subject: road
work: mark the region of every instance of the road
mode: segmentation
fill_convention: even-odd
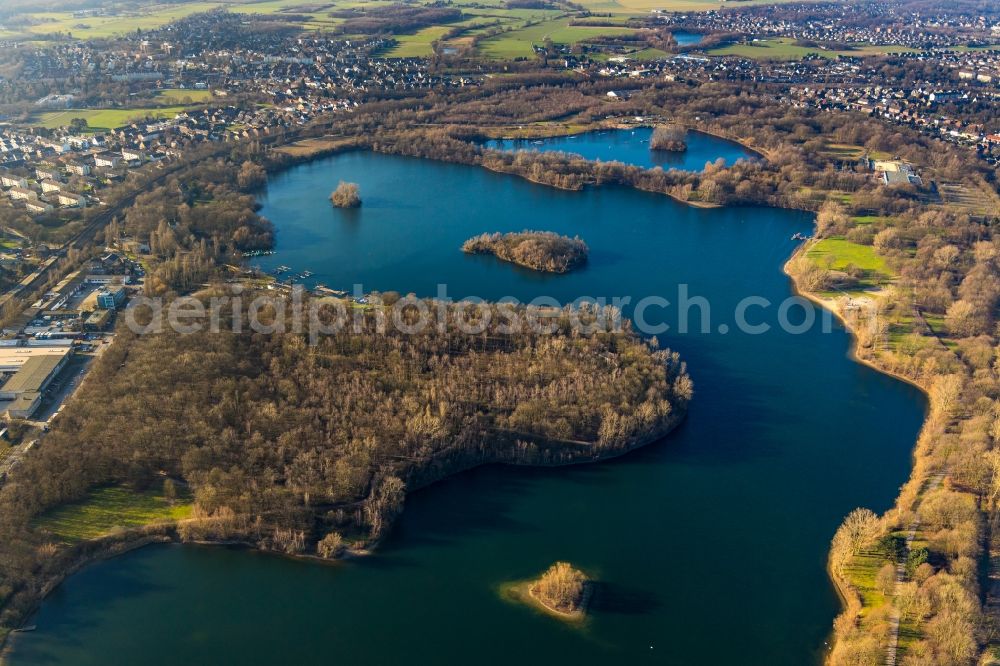
[[[94,353],[76,355],[50,386],[35,418],[25,422],[30,426],[37,429],[37,433],[29,435],[26,442],[11,448],[0,462],[0,486],[10,471],[20,463],[24,456],[45,434],[65,403],[75,395],[82,385],[92,364],[110,345],[113,336],[108,335],[95,344],[99,345]]]
[[[85,360],[64,370],[52,387],[53,392],[44,399],[39,419],[31,420],[29,424],[40,430],[39,437],[43,437],[49,426],[67,400],[71,398],[83,383],[91,362],[105,350],[110,343],[110,338],[104,338],[99,345],[96,354],[84,356]],[[61,247],[61,255],[71,248],[81,249],[94,240],[99,232],[114,218],[123,214],[135,201],[139,194],[160,185],[168,178],[191,163],[186,160],[181,160],[164,168],[158,175],[123,197],[118,202],[97,214],[80,232]],[[32,295],[47,284],[51,278],[50,274],[58,262],[56,256],[45,263],[31,276],[12,289],[0,296],[0,305],[15,297]],[[14,446],[0,462],[0,484],[4,481],[7,475],[21,460],[26,453],[39,441],[32,437],[28,442]],[[297,140],[299,134],[294,132],[286,135],[278,135],[259,140],[261,144],[285,143]],[[232,145],[222,144],[212,155],[219,154],[232,149]]]
[[[12,448],[8,455],[0,462],[0,483],[6,480],[7,474],[19,464],[24,455],[37,443],[37,439],[31,439]]]

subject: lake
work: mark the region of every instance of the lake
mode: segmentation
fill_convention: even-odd
[[[678,31],[673,33],[673,35],[679,46],[685,46],[694,45],[700,43],[704,37],[704,35],[699,33],[694,33],[683,31]]]
[[[681,152],[650,149],[649,142],[653,129],[649,127],[638,127],[633,130],[597,130],[570,136],[563,136],[540,139],[497,139],[484,142],[485,147],[503,151],[524,150],[550,152],[564,152],[580,155],[589,160],[617,161],[645,168],[661,167],[666,170],[703,171],[707,163],[722,159],[728,166],[740,159],[757,159],[757,155],[737,143],[700,132],[689,131],[687,137],[688,150]]]
[[[444,283],[450,295],[528,300],[545,295],[566,303],[580,296],[661,296],[677,304],[680,285],[712,306],[709,331],[681,334],[672,308],[651,318],[676,325],[659,340],[682,353],[696,386],[688,419],[667,439],[609,463],[558,469],[483,467],[412,494],[388,541],[373,556],[326,566],[226,548],[155,546],[92,566],[71,577],[48,598],[33,621],[39,629],[14,640],[13,664],[203,663],[496,664],[738,663],[744,666],[801,666],[819,658],[839,604],[825,571],[828,544],[841,519],[856,506],[885,511],[907,477],[926,402],[917,390],[850,360],[850,338],[839,325],[792,335],[776,325],[760,336],[736,332],[733,312],[742,298],[754,294],[774,304],[747,317],[757,322],[776,321],[776,305],[791,295],[791,284],[780,268],[796,246],[789,236],[812,231],[812,216],[799,212],[757,208],[696,209],[658,195],[615,187],[560,191],[474,167],[360,152],[300,165],[271,178],[261,211],[276,224],[278,254],[256,260],[264,270],[286,264],[333,288],[392,290],[433,296]],[[528,227],[583,237],[592,250],[586,268],[563,276],[542,275],[460,251],[463,240],[485,231],[519,231]],[[602,582],[592,615],[584,627],[572,627],[500,598],[499,585],[538,574],[556,560],[569,560]],[[326,197],[341,179],[358,183],[364,203],[359,210],[334,210]],[[604,146],[630,146],[607,135]],[[616,151],[602,157],[626,160]]]

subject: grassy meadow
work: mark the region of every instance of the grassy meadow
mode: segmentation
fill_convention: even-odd
[[[821,268],[842,271],[852,265],[861,270],[864,275],[863,283],[874,285],[883,283],[893,278],[894,274],[882,257],[877,254],[872,246],[852,242],[842,238],[834,237],[822,239],[812,244],[806,252],[806,256],[814,263]]]
[[[412,57],[427,57],[433,54],[432,42],[441,39],[451,28],[447,26],[430,26],[410,35],[396,35],[397,45],[387,51],[382,55],[389,57],[407,58]]]
[[[84,500],[62,506],[43,515],[37,522],[36,527],[47,532],[64,541],[73,542],[97,538],[121,529],[134,528],[160,522],[168,522],[183,519],[190,515],[192,506],[189,498],[182,494],[172,503],[163,495],[162,490],[138,492],[123,486],[111,486],[92,490]]]
[[[34,125],[51,129],[69,125],[74,118],[82,118],[86,120],[91,131],[106,131],[129,125],[134,119],[153,118],[171,118],[189,108],[182,106],[170,107],[127,109],[70,109],[62,111],[44,112],[36,114],[31,120]]]
[[[480,49],[484,56],[500,59],[508,59],[533,56],[532,44],[543,44],[547,38],[558,44],[574,44],[583,40],[603,36],[629,34],[636,31],[630,28],[622,27],[575,26],[570,24],[571,18],[560,18],[542,22],[520,29],[498,35],[480,42]]]
[[[0,31],[0,38],[28,40],[59,33],[82,39],[105,38],[141,30],[154,29],[194,13],[223,8],[236,12],[279,16],[283,14],[302,16],[301,27],[308,30],[321,30],[333,28],[343,20],[330,16],[331,10],[389,5],[393,0],[334,0],[330,2],[312,3],[301,0],[196,0],[191,2],[156,3],[151,1],[120,8],[114,16],[74,17],[72,12],[31,12],[32,24]],[[539,43],[547,34],[557,43],[571,44],[587,37],[616,34],[616,28],[552,25],[544,26],[524,26],[509,38],[498,38],[487,50],[490,57],[515,57],[529,55],[532,41]],[[646,15],[652,10],[675,11],[705,11],[726,6],[719,0],[583,0],[582,6],[595,13],[612,14],[617,19]],[[562,10],[530,9],[508,9],[502,0],[454,0],[453,5],[460,8],[478,24],[495,23],[510,27],[547,18],[555,20],[563,14]],[[445,32],[444,26],[433,26],[404,37],[391,55],[401,57],[427,55],[431,41]],[[770,4],[792,0],[742,0],[741,5]],[[431,4],[430,0],[424,0],[422,4]],[[786,49],[776,46],[778,52]]]
[[[798,59],[810,54],[815,54],[824,58],[834,58],[841,55],[848,56],[857,56],[876,55],[891,52],[908,52],[913,50],[903,47],[876,46],[864,45],[853,49],[836,51],[796,45],[792,38],[779,38],[744,44],[732,44],[710,50],[708,54],[716,56],[734,56],[762,60],[785,60]]]
[[[156,97],[157,102],[169,106],[173,105],[177,106],[189,103],[205,103],[210,101],[213,97],[213,93],[209,90],[177,89],[165,89],[157,92]]]

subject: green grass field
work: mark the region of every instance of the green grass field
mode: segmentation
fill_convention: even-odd
[[[223,7],[235,12],[268,14],[289,13],[300,14],[306,18],[303,28],[328,28],[342,21],[329,16],[329,11],[309,11],[317,5],[297,0],[274,0],[263,2],[256,2],[244,0],[221,0],[216,2],[206,1],[172,4],[156,4],[151,2],[146,6],[120,11],[118,15],[77,18],[70,12],[38,12],[31,15],[40,22],[27,28],[22,32],[9,31],[3,35],[12,38],[16,35],[29,40],[32,36],[65,33],[81,39],[104,38],[125,34],[140,29],[145,30],[154,29],[192,14]],[[365,2],[361,0],[339,0],[334,4],[339,8],[362,5],[389,4],[388,2]],[[304,11],[296,11],[300,7]]]
[[[182,496],[172,505],[157,491],[137,492],[122,486],[111,486],[91,491],[87,499],[49,511],[38,519],[35,526],[69,542],[91,539],[106,535],[120,529],[134,528],[159,522],[175,521],[188,517],[191,512],[190,498]]]
[[[208,90],[176,89],[166,89],[158,92],[156,96],[157,102],[167,105],[181,105],[189,103],[202,103],[210,101],[213,96],[212,92]]]
[[[726,7],[728,2],[717,0],[583,0],[579,3],[592,12],[631,13],[647,13],[652,10],[657,9],[668,11],[701,11],[716,10]],[[778,4],[795,0],[740,0],[737,5],[741,7],[750,5],[771,4]]]
[[[863,606],[862,612],[863,616],[875,608],[882,605],[886,602],[886,597],[876,584],[876,579],[880,568],[888,561],[878,553],[862,552],[852,558],[845,568],[844,572],[845,576],[859,593],[861,597]]]
[[[33,124],[50,129],[68,125],[75,118],[85,118],[91,131],[105,131],[118,128],[129,124],[132,120],[144,118],[171,118],[187,108],[183,106],[131,109],[70,109],[63,111],[37,113],[32,119]]]
[[[627,55],[638,60],[654,60],[671,56],[667,52],[652,48],[646,48]]]
[[[78,18],[73,17],[72,12],[42,12],[31,15],[42,22],[31,26],[27,30],[27,34],[42,35],[56,33],[68,33],[77,38],[103,38],[135,31],[156,28],[193,13],[205,11],[218,7],[222,3],[214,2],[194,2],[174,5],[151,5],[148,9],[128,12],[123,11],[117,16],[109,16]]]
[[[395,37],[398,44],[384,53],[384,57],[429,57],[433,52],[431,42],[438,40],[452,28],[445,26],[432,26],[423,29],[411,35],[399,35]]]
[[[885,216],[855,216],[851,219],[858,225],[869,225],[875,223],[887,223],[892,219]]]
[[[876,254],[873,247],[851,242],[841,238],[830,238],[817,241],[806,251],[806,256],[819,267],[843,271],[851,264],[864,272],[862,286],[874,286],[893,278],[894,274],[887,265],[884,259]]]
[[[307,30],[332,28],[343,20],[329,15],[331,9],[378,6],[392,4],[392,0],[333,0],[329,2],[317,3],[304,0],[200,0],[162,4],[149,1],[118,9],[116,16],[73,17],[72,12],[36,12],[29,14],[39,22],[21,29],[0,31],[0,38],[30,40],[37,36],[64,33],[80,39],[113,37],[140,29],[145,30],[154,29],[191,14],[223,7],[231,11],[267,15],[295,14],[303,17],[302,27]],[[669,11],[703,11],[724,7],[726,2],[718,0],[585,0],[581,3],[588,10],[622,17],[645,15],[654,8]],[[454,0],[454,4],[473,16],[518,20],[537,19],[539,15],[555,15],[559,11],[530,9],[507,9],[501,0]],[[740,5],[771,4],[793,0],[741,0]],[[510,51],[525,56],[523,48],[498,46],[496,52]],[[411,53],[427,49],[415,41]],[[553,36],[554,41],[567,44],[573,41],[561,41]],[[424,0],[423,4],[430,4],[430,0]]]
[[[719,56],[734,56],[762,60],[783,60],[798,59],[810,54],[815,54],[824,58],[834,58],[840,55],[851,56],[877,55],[892,52],[909,52],[913,49],[902,47],[874,46],[860,46],[854,49],[841,51],[829,51],[816,48],[797,46],[792,38],[780,38],[772,40],[764,40],[750,44],[733,44],[708,51],[708,55]]]
[[[518,30],[506,33],[484,40],[480,44],[482,54],[492,58],[503,59],[510,59],[518,57],[531,57],[535,54],[532,49],[533,44],[541,45],[547,37],[557,44],[572,44],[594,37],[629,34],[635,31],[631,28],[619,27],[571,26],[569,18],[561,18],[543,22]]]

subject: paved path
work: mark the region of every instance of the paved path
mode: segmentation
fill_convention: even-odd
[[[894,584],[893,597],[898,595],[900,586],[905,582],[906,562],[914,539],[920,525],[919,517],[907,527],[904,552],[896,567],[896,579]],[[900,617],[897,606],[893,605],[890,620],[890,627],[889,640],[885,662],[885,666],[896,666],[897,658]],[[937,473],[928,479],[923,493],[931,492],[939,487],[944,477],[944,473]]]

